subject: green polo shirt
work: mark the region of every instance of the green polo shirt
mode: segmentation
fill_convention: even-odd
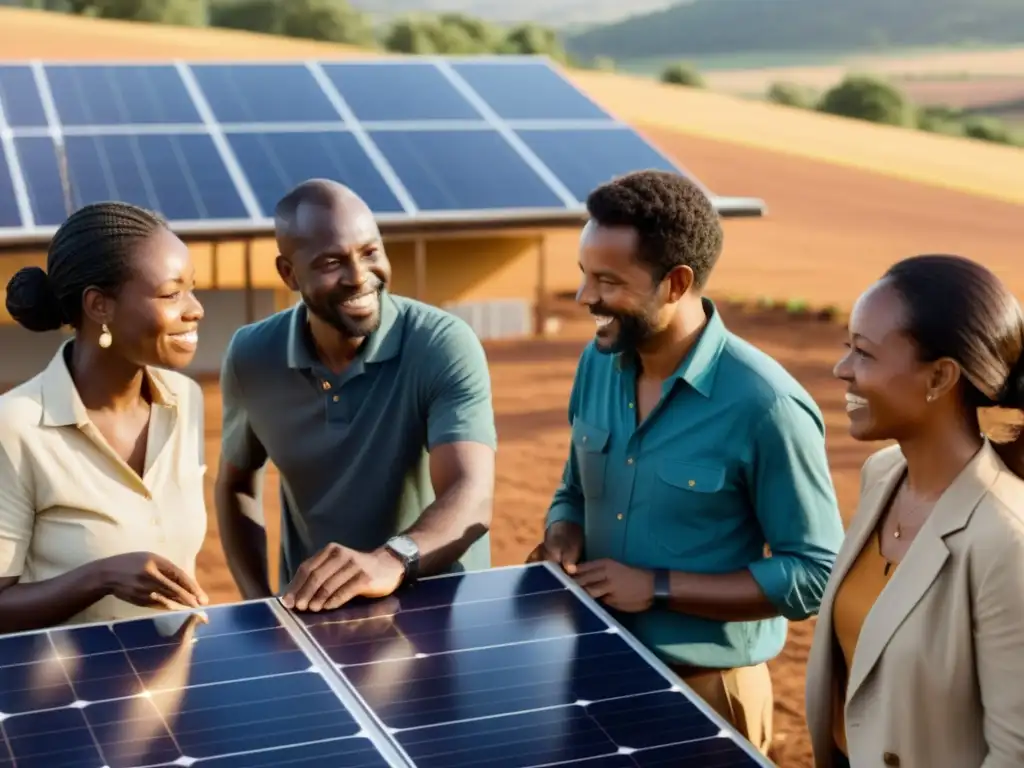
[[[670,663],[725,668],[758,664],[779,654],[786,640],[787,620],[800,620],[816,614],[844,533],[826,457],[823,417],[808,393],[773,359],[729,332],[710,300],[704,300],[708,321],[698,342],[664,385],[660,402],[642,425],[636,426],[636,371],[629,356],[601,354],[591,343],[582,353],[570,398],[571,446],[562,477],[546,521],[574,520],[585,528],[585,557],[589,560],[608,558],[636,567],[714,574],[748,569],[781,616],[763,621],[720,622],[660,609],[616,616],[645,644]]]
[[[479,339],[465,322],[442,309],[384,292],[380,326],[366,341],[355,360],[340,374],[333,374],[313,353],[308,335],[306,306],[302,303],[238,330],[231,339],[222,368],[223,426],[222,449],[225,460],[239,467],[262,467],[269,458],[281,473],[281,585],[291,580],[300,564],[332,541],[364,552],[382,546],[388,538],[409,527],[435,499],[429,471],[429,451],[439,445],[460,441],[478,442],[496,448],[496,433],[487,360]],[[490,564],[490,537],[484,536],[468,549],[455,570],[488,568]]]

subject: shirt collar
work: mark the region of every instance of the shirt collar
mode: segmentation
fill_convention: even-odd
[[[400,351],[402,339],[402,327],[398,322],[401,312],[397,303],[386,290],[381,292],[381,315],[379,327],[370,334],[356,358],[364,364],[382,362],[396,356]],[[308,309],[301,300],[291,311],[288,340],[287,357],[289,367],[297,369],[311,369],[320,365],[311,347],[308,335]]]
[[[73,380],[67,360],[70,358],[70,349],[75,339],[70,339],[61,344],[42,375],[42,423],[47,426],[83,426],[89,423],[90,419]],[[160,375],[159,370],[146,367],[144,372],[154,404],[162,406],[173,407],[177,405],[177,398]]]
[[[668,391],[678,379],[684,381],[705,397],[711,397],[719,360],[727,338],[728,332],[712,300],[705,298],[701,298],[707,321],[696,343],[669,378],[663,383],[663,390]],[[616,357],[617,366],[620,371],[632,367],[632,355],[628,353],[619,353]]]

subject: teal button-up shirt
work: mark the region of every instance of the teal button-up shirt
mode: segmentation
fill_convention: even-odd
[[[728,573],[747,568],[781,616],[761,621],[719,622],[661,609],[615,616],[641,641],[668,662],[722,668],[759,664],[777,655],[785,644],[788,620],[801,620],[816,614],[844,533],[827,461],[822,414],[812,399],[779,363],[728,331],[711,301],[704,300],[708,321],[698,342],[664,385],[661,400],[643,424],[636,424],[636,371],[629,355],[602,354],[591,343],[582,353],[570,398],[569,419],[572,428],[570,452],[546,522],[569,520],[584,526],[586,560],[609,558],[631,566],[697,573]]]

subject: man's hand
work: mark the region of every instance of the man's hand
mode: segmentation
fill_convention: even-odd
[[[575,569],[574,580],[587,591],[590,596],[614,609],[631,613],[641,612],[650,608],[654,600],[654,575],[652,571],[630,567],[609,559],[600,559],[578,565]]]
[[[584,540],[583,528],[578,524],[567,521],[560,521],[554,523],[547,528],[543,542],[532,551],[527,558],[526,563],[540,562],[546,560],[560,564],[567,573],[573,574],[582,555]]]
[[[305,611],[335,610],[357,596],[377,598],[391,595],[401,583],[404,576],[404,570],[400,561],[385,549],[367,553],[354,550],[332,543],[302,564],[285,590],[281,600],[286,608]]]

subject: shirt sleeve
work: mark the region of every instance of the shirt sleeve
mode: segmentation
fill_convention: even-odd
[[[556,489],[546,517],[545,528],[557,522],[566,521],[576,523],[582,527],[585,523],[585,502],[581,487],[574,441],[570,439],[568,456],[564,466],[560,483]],[[568,420],[571,428],[578,408],[579,387],[582,365],[577,370],[569,397]]]
[[[986,564],[974,597],[975,661],[984,715],[983,730],[988,751],[981,768],[1007,768],[1024,765],[1024,687],[1021,683],[1021,640],[1024,635],[1024,529],[1016,519],[1008,533],[977,554],[977,562]]]
[[[422,352],[428,371],[426,405],[428,451],[438,446],[455,442],[476,442],[497,450],[497,439],[489,368],[482,344],[470,326],[455,316]]]
[[[770,556],[750,564],[749,569],[766,596],[788,620],[798,621],[816,615],[844,535],[844,530],[828,465],[822,420],[808,406],[791,397],[780,397],[761,419],[753,437],[753,455],[750,482],[753,506],[770,549]]]
[[[0,444],[0,578],[9,578],[21,576],[30,546],[34,527],[35,509],[33,494],[25,480],[24,472],[20,470],[20,456],[13,456],[6,445]]]
[[[237,332],[226,351],[221,370],[220,384],[222,399],[222,431],[221,460],[239,469],[255,471],[263,467],[267,459],[267,452],[253,430],[249,415],[249,408],[237,373],[238,337]]]

